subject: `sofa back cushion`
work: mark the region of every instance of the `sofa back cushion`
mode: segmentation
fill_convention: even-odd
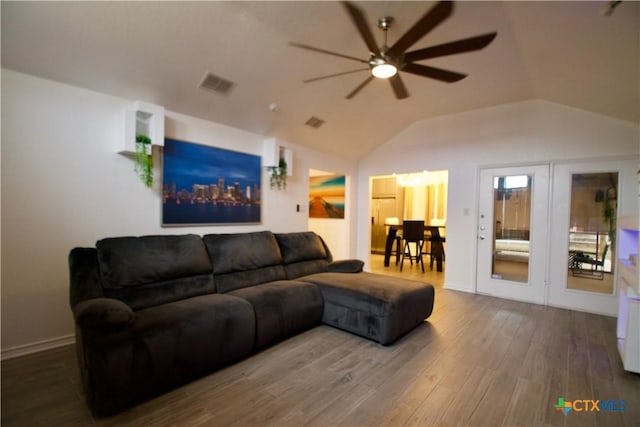
[[[275,235],[278,242],[283,258],[283,262],[286,273],[287,279],[293,279],[307,275],[326,271],[328,265],[332,259],[331,254],[321,238],[313,232],[297,232],[293,233],[280,233]]]
[[[191,297],[215,292],[211,263],[202,239],[196,235],[168,235],[164,236],[122,237],[102,239],[96,243],[97,254],[102,284],[105,296],[122,300],[133,308],[138,309]]]
[[[282,258],[279,247],[274,235],[269,231],[232,234],[210,234],[203,237],[213,265],[213,271],[217,290],[222,293],[228,292],[238,289],[278,280],[282,280],[286,278],[282,262]]]

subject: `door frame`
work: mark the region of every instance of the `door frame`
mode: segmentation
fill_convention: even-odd
[[[551,168],[549,163],[540,163],[536,164],[487,167],[480,167],[478,171],[478,197],[476,234],[477,233],[475,257],[475,292],[482,294],[540,304],[546,304],[546,293],[549,260],[547,256],[548,252],[549,209]],[[482,219],[484,197],[494,197],[493,184],[493,178],[491,178],[491,188],[482,188],[487,179],[486,174],[493,176],[520,175],[530,175],[534,177],[532,185],[531,198],[531,220],[529,262],[529,278],[527,283],[517,282],[487,277],[486,262],[493,263],[493,241],[495,220]],[[493,219],[493,204],[490,211]],[[486,247],[491,242],[491,248]]]
[[[618,195],[617,217],[637,216],[640,210],[640,189],[638,179],[638,156],[621,158],[612,157],[597,160],[589,159],[548,163],[549,169],[549,205],[547,218],[548,224],[546,239],[546,272],[544,301],[539,304],[617,317],[618,311],[618,271],[616,266],[614,272],[614,290],[612,295],[600,294],[579,290],[567,289],[568,270],[566,264],[552,261],[567,258],[569,241],[568,236],[570,214],[570,206],[562,210],[562,203],[570,204],[565,194],[571,191],[566,179],[564,195],[561,190],[562,180],[558,180],[558,174],[568,173],[569,176],[574,173],[618,172]],[[484,169],[500,169],[526,167],[530,164],[522,165],[484,165],[479,167],[477,178],[475,232],[479,232],[480,180],[480,171]],[[478,293],[478,275],[477,266],[479,261],[478,246],[480,240],[476,238],[473,263],[475,263],[473,292]],[[617,264],[617,259],[611,261]],[[563,270],[564,275],[558,273]]]

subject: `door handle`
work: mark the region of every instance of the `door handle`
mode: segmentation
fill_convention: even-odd
[[[485,240],[485,236],[479,236],[480,241],[481,240]]]

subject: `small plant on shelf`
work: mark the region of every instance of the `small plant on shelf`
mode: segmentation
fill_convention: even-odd
[[[267,167],[271,174],[270,179],[270,183],[271,189],[277,189],[279,190],[286,189],[287,169],[287,165],[286,161],[282,158],[280,158],[278,166],[273,166]]]
[[[153,183],[153,162],[151,141],[150,138],[144,135],[136,135],[136,142],[135,165],[135,170],[141,180],[147,187],[151,188]]]

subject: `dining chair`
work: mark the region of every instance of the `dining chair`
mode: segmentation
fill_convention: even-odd
[[[424,273],[424,265],[422,256],[423,256],[422,252],[424,244],[425,236],[424,237],[425,229],[424,221],[418,220],[404,220],[402,229],[403,249],[400,264],[400,271],[402,271],[405,257],[409,258],[411,265],[414,260],[421,265],[422,272]],[[411,248],[411,244],[414,244],[415,248],[415,254],[412,253]]]
[[[439,227],[434,226],[430,226],[427,231],[425,239],[425,245],[428,240],[429,243],[428,248],[428,252],[423,251],[423,255],[429,254],[430,258],[430,269],[433,270],[434,259],[441,265],[444,260],[445,260],[444,239],[440,234]]]
[[[402,248],[402,230],[396,229],[396,233],[394,238],[394,242],[392,244],[390,253],[392,256],[395,252],[396,260],[396,266],[399,262],[400,257]],[[391,226],[396,226],[400,225],[400,221],[398,217],[387,217],[384,222],[387,234],[388,235],[391,229]],[[395,251],[393,248],[395,243]]]

